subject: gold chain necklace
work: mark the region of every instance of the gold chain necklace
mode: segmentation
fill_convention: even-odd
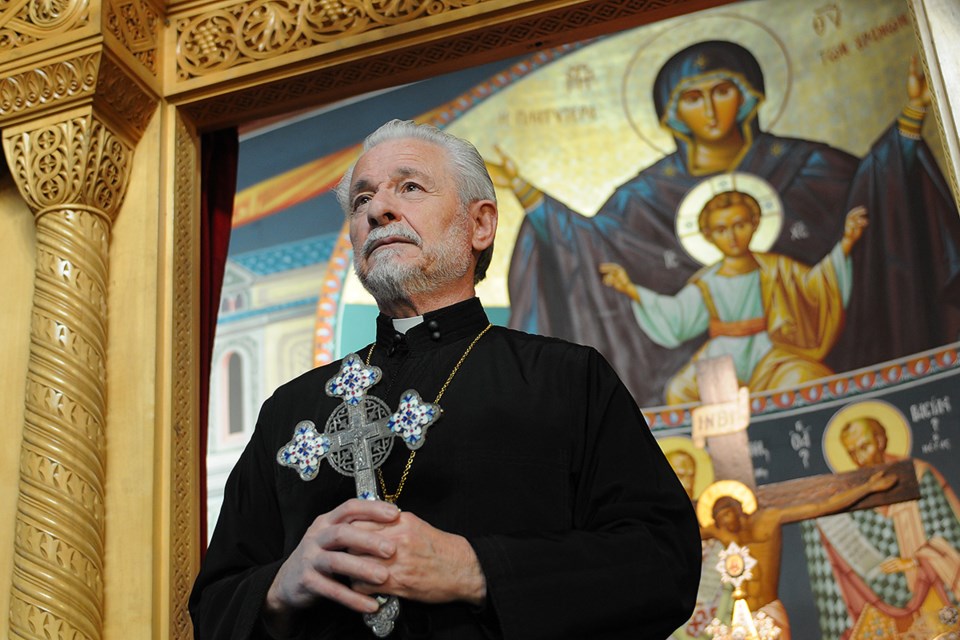
[[[416,451],[411,450],[395,492],[391,494],[387,492],[382,469],[377,467],[376,472],[384,500],[394,504],[398,499],[404,487],[416,455]],[[438,405],[447,388],[475,345],[492,326],[491,322],[477,335],[466,349],[454,367],[439,391],[433,403]],[[376,343],[375,341],[369,348],[366,358],[366,365],[369,366]]]

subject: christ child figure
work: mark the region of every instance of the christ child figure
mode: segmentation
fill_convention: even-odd
[[[719,193],[706,202],[698,217],[700,233],[724,255],[721,260],[700,270],[675,295],[663,295],[631,282],[622,265],[604,262],[598,267],[604,284],[629,297],[638,326],[655,342],[670,349],[707,332],[710,338],[667,384],[665,398],[667,404],[691,403],[700,400],[695,378],[695,360],[732,355],[739,382],[755,392],[793,386],[833,374],[823,361],[839,337],[844,324],[844,311],[850,296],[853,272],[850,253],[867,225],[867,209],[858,206],[847,213],[842,238],[822,260],[812,267],[780,254],[753,251],[749,246],[760,224],[761,207],[751,195],[736,190]]]

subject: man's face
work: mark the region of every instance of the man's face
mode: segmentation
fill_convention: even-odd
[[[364,154],[354,168],[350,190],[350,235],[354,250],[355,268],[362,283],[377,299],[379,291],[389,298],[399,295],[405,297],[434,290],[452,282],[472,281],[471,221],[460,202],[447,154],[441,147],[416,139],[401,139],[381,143]]]
[[[727,257],[738,257],[746,255],[749,251],[749,244],[756,230],[756,226],[749,210],[745,205],[736,204],[729,207],[718,209],[709,213],[707,217],[707,227],[704,232],[707,239],[712,243]]]
[[[717,509],[714,519],[718,528],[722,529],[731,533],[738,533],[742,527],[742,510],[735,502],[731,502],[721,508]]]
[[[858,467],[863,467],[884,463],[884,452],[877,436],[869,423],[859,420],[852,421],[842,436],[842,444]]]
[[[677,99],[677,117],[688,126],[696,140],[714,142],[722,141],[735,130],[737,123],[737,114],[743,102],[743,97],[737,86],[728,79],[714,79],[687,82]]]

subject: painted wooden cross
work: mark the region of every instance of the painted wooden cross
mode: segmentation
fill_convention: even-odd
[[[843,489],[863,483],[874,472],[883,471],[899,478],[893,488],[870,495],[857,502],[855,507],[843,511],[863,509],[919,498],[917,483],[910,463],[890,463],[841,474],[827,474],[768,484],[757,487],[747,433],[750,417],[749,388],[739,386],[732,358],[728,356],[698,360],[695,364],[702,405],[692,410],[692,439],[695,445],[707,449],[714,467],[714,475],[717,480],[737,480],[754,492],[761,506],[784,507],[794,504],[824,499]]]
[[[375,471],[389,457],[395,437],[400,437],[410,450],[420,449],[425,440],[427,430],[442,414],[438,404],[424,402],[415,390],[408,390],[402,394],[397,411],[391,413],[385,401],[365,393],[381,380],[382,372],[378,367],[365,365],[357,354],[350,354],[343,359],[339,372],[325,384],[325,390],[328,396],[342,398],[343,402],[329,416],[321,434],[312,420],[301,421],[294,427],[294,437],[277,452],[277,463],[296,469],[302,480],[309,481],[317,477],[321,460],[326,459],[336,471],[355,480],[357,498],[369,500],[380,499],[377,491]],[[400,609],[397,597],[377,595],[381,607],[375,614],[364,614],[364,620],[377,637],[386,637],[392,630]]]
[[[739,386],[732,357],[728,356],[702,359],[695,361],[697,384],[702,405],[691,410],[692,440],[696,446],[707,449],[713,462],[716,478],[735,479],[755,491],[756,486],[747,433],[750,416],[749,388]]]
[[[876,465],[843,473],[812,476],[757,486],[747,436],[750,415],[749,390],[745,387],[739,387],[731,358],[727,357],[706,360],[696,362],[702,405],[693,410],[692,440],[696,446],[707,448],[714,466],[716,482],[704,489],[697,500],[697,512],[703,539],[715,538],[725,545],[735,542],[750,549],[758,563],[752,583],[747,586],[747,598],[753,611],[777,599],[782,547],[782,528],[787,524],[831,514],[860,510],[920,498],[912,460],[905,460]],[[719,509],[715,520],[713,509],[721,498],[732,498],[737,505]],[[719,513],[725,510],[735,514],[732,524],[727,514],[720,523]]]

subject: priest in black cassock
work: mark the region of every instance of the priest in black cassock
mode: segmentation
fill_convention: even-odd
[[[696,596],[701,563],[699,529],[688,497],[662,454],[631,395],[602,356],[592,348],[491,325],[474,291],[490,262],[497,223],[496,195],[482,159],[471,144],[428,126],[392,120],[367,138],[362,155],[336,191],[349,220],[357,274],[379,305],[375,342],[352,358],[315,369],[280,387],[262,406],[255,433],[227,482],[222,510],[189,602],[197,639],[286,638],[421,638],[450,639],[665,638],[690,616]],[[378,433],[361,449],[362,432],[378,419],[399,435]],[[391,608],[400,613],[387,632],[371,622]],[[391,417],[355,407],[401,407]],[[430,422],[403,422],[406,416]]]

